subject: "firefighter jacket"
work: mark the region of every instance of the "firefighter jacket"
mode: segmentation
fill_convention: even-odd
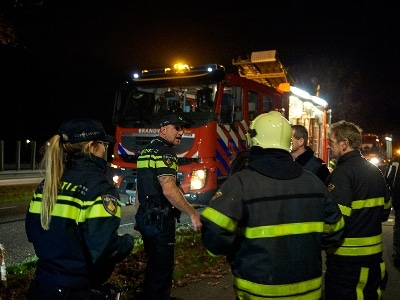
[[[295,159],[296,162],[303,166],[304,169],[309,171],[313,173],[319,177],[322,182],[325,183],[327,178],[330,174],[330,172],[326,164],[323,160],[319,158],[314,155],[314,151],[308,146],[306,146],[305,151]]]
[[[381,261],[382,257],[382,223],[388,219],[391,207],[390,196],[384,177],[380,169],[365,159],[361,154],[359,150],[353,150],[340,157],[335,168],[327,180],[328,188],[340,207],[346,224],[346,232],[343,244],[338,248],[334,254],[329,254],[329,259],[341,261],[358,263],[372,261]]]
[[[224,255],[230,264],[234,280],[234,287],[238,299],[259,299],[263,298],[296,299],[320,299],[322,291],[322,249],[335,245],[339,242],[343,232],[344,222],[339,208],[328,192],[326,187],[317,177],[294,161],[288,152],[282,150],[251,147],[248,168],[237,172],[227,179],[201,214],[202,225],[202,240],[209,253],[216,256]]]
[[[117,232],[121,219],[121,208],[118,192],[105,175],[107,165],[105,160],[97,157],[84,155],[67,163],[61,181],[61,185],[56,203],[52,211],[49,231],[41,227],[40,217],[43,182],[37,188],[30,203],[26,218],[25,228],[28,240],[32,243],[38,258],[35,275],[36,280],[64,287],[84,288],[103,283],[98,281],[107,280],[116,262],[120,261],[129,255],[134,245],[132,235],[119,236]]]

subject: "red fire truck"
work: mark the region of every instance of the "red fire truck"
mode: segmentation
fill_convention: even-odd
[[[160,121],[164,114],[179,113],[193,121],[192,127],[185,130],[180,145],[175,149],[179,159],[178,178],[185,197],[194,206],[206,206],[217,188],[218,182],[246,165],[248,156],[246,133],[250,122],[259,114],[273,110],[278,111],[288,119],[290,86],[285,70],[277,59],[272,59],[265,62],[269,67],[270,77],[263,83],[227,72],[223,66],[215,64],[197,66],[177,65],[173,67],[154,70],[145,70],[131,77],[116,94],[113,118],[113,123],[116,128],[116,143],[114,149],[112,162],[115,174],[114,181],[119,190],[122,202],[128,204],[133,204],[135,196],[136,174],[136,162],[141,150],[158,134]],[[275,52],[266,51],[265,55],[274,56]]]
[[[385,134],[380,136],[376,134],[364,133],[362,136],[361,152],[364,157],[373,164],[379,167],[383,171],[385,171],[386,167],[392,158],[393,153],[392,152],[392,138],[391,134]]]

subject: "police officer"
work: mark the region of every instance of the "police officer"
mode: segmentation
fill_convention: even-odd
[[[202,240],[208,251],[214,255],[225,255],[230,265],[234,280],[234,287],[237,299],[320,299],[322,294],[322,249],[337,245],[343,233],[344,221],[338,205],[330,196],[326,187],[313,173],[304,171],[301,165],[293,161],[290,154],[291,138],[291,124],[278,112],[272,111],[256,117],[252,122],[247,134],[250,150],[248,168],[236,172],[223,183],[201,215],[202,225]]]
[[[108,143],[115,142],[114,138],[106,134],[100,121],[89,119],[74,119],[61,124],[56,135],[49,140],[41,163],[45,171],[44,179],[37,188],[30,203],[25,226],[28,239],[33,244],[37,258],[36,269],[27,294],[27,299],[32,300],[60,299],[65,300],[114,299],[118,298],[118,291],[102,286],[113,272],[115,264],[129,255],[134,245],[134,236],[117,234],[121,219],[121,207],[118,192],[105,174],[107,166],[104,156]]]
[[[344,240],[340,247],[334,251],[327,253],[326,264],[325,283],[326,299],[330,300],[345,299],[381,299],[381,291],[386,287],[387,275],[386,268],[382,258],[382,222],[387,221],[390,211],[390,198],[384,177],[380,169],[366,160],[361,154],[360,149],[362,142],[362,130],[353,123],[342,120],[331,125],[329,136],[329,148],[331,156],[336,159],[337,164],[327,181],[330,192],[341,208],[346,224]]]
[[[201,227],[200,217],[196,210],[187,202],[177,184],[177,177],[178,160],[173,147],[179,145],[185,129],[191,124],[179,115],[174,114],[164,116],[160,123],[159,136],[143,149],[137,163],[137,188],[135,205],[138,205],[136,216],[136,228],[142,235],[147,261],[143,291],[144,300],[169,300],[172,286],[172,280],[174,261],[175,233],[176,217],[182,212],[189,215],[195,231],[199,231]]]

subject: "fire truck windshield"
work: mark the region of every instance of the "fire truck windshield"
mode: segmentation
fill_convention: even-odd
[[[157,122],[162,115],[173,113],[191,113],[191,117],[197,113],[212,113],[215,108],[215,101],[217,88],[216,84],[209,84],[205,85],[171,86],[160,87],[159,85],[155,86],[147,85],[143,86],[139,85],[132,90],[124,89],[119,91],[117,97],[118,100],[114,110],[114,121],[118,124],[122,125],[128,121],[132,126],[135,122],[138,126],[151,125],[153,121]]]

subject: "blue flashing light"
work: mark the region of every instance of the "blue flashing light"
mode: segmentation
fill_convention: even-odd
[[[192,67],[191,66],[191,71],[203,71],[212,72],[216,70],[224,70],[224,67],[221,65],[214,64],[211,64],[207,65],[203,65]]]

